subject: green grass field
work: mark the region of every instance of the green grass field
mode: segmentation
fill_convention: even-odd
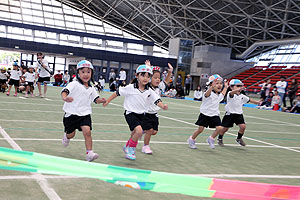
[[[108,107],[104,108],[100,105],[93,105],[93,150],[99,154],[99,158],[94,162],[126,167],[176,173],[202,175],[219,178],[278,184],[300,185],[300,115],[272,111],[260,110],[244,107],[244,114],[247,125],[245,136],[246,147],[241,147],[234,142],[239,128],[233,127],[224,137],[225,147],[216,146],[216,149],[210,149],[205,142],[206,138],[214,131],[206,129],[197,139],[198,149],[194,150],[188,148],[186,140],[193,132],[197,128],[194,124],[198,117],[201,102],[177,99],[163,98],[163,102],[169,104],[169,110],[160,112],[160,125],[158,135],[152,137],[151,144],[153,155],[141,154],[142,140],[137,147],[137,161],[131,161],[124,158],[122,147],[130,134],[129,129],[124,119],[123,98],[118,96]],[[85,160],[85,148],[82,133],[78,132],[67,148],[62,147],[61,140],[63,133],[63,126],[62,121],[63,113],[62,108],[63,102],[60,97],[61,88],[49,87],[47,97],[43,99],[38,97],[28,99],[0,94],[0,125],[9,136],[24,150],[74,159]],[[115,185],[95,179],[46,175],[48,186],[54,189],[61,199],[173,199],[199,199],[199,198],[176,194],[168,194],[137,190]],[[48,199],[38,183],[30,173],[0,170],[0,199],[42,199]],[[7,139],[0,135],[0,146],[12,148]],[[105,92],[100,95],[106,98],[110,96],[111,92]],[[224,113],[224,104],[220,105],[221,117]]]

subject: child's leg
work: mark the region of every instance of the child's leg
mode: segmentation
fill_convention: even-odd
[[[216,126],[216,128],[212,135],[210,137],[214,139],[215,139],[216,135],[217,136],[222,132],[223,128],[222,126]]]
[[[150,141],[152,135],[156,135],[152,133],[154,133],[154,130],[152,129],[147,130],[145,132],[144,141],[144,145],[149,145]],[[157,134],[157,131],[156,132]]]
[[[197,130],[195,131],[191,137],[194,141],[198,135],[203,132],[204,128],[204,126],[199,126]]]
[[[87,151],[91,151],[92,149],[92,140],[91,131],[89,126],[81,126],[82,132],[85,139],[85,143],[86,149]]]
[[[218,139],[223,139],[224,134],[230,129],[227,127],[222,127],[222,129],[219,134]]]
[[[244,134],[246,128],[246,124],[238,124],[239,128],[240,128],[238,134],[237,139],[236,137],[236,142],[242,146],[246,146],[246,145],[242,138]]]
[[[9,85],[9,87],[7,92],[8,96],[12,87],[12,85]]]
[[[15,92],[14,96],[16,96],[18,91],[18,86],[14,86],[15,90]]]
[[[140,124],[139,126],[138,126],[134,128],[134,132],[132,134],[131,140],[137,143],[139,138],[141,137],[143,133],[143,130]]]

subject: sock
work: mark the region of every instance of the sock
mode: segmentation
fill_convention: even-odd
[[[238,134],[237,139],[241,139],[242,138],[243,134],[239,133]]]
[[[138,143],[138,141],[136,141],[136,142],[131,139],[130,138],[128,146],[131,147],[136,147]]]
[[[129,144],[130,139],[129,139],[126,144],[126,148],[127,146],[128,148]]]
[[[218,139],[222,140],[223,139],[223,135],[220,135],[219,133],[218,138]]]
[[[87,154],[93,150],[86,150],[86,154]]]

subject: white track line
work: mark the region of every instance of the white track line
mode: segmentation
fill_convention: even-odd
[[[13,140],[18,141],[61,141],[61,139],[57,139],[53,138],[52,139],[34,138],[12,138]],[[103,140],[93,139],[93,142],[113,143],[125,143],[128,141],[124,140]],[[187,145],[187,142],[175,142],[157,141],[151,141],[151,143],[156,144],[172,144]],[[279,147],[274,146],[266,145],[268,146],[260,145],[247,145],[247,147],[262,148],[281,148]],[[86,140],[82,139],[72,139],[72,141],[77,142],[82,142]],[[234,146],[238,147],[241,145],[235,144],[225,144],[225,146]],[[200,145],[207,146],[207,143],[197,143],[195,144]],[[299,147],[285,147],[287,148],[300,149],[300,145]],[[0,140],[5,140],[5,138],[0,138]]]
[[[32,175],[37,182],[40,186],[41,188],[50,200],[61,200],[61,199],[57,193],[56,193],[54,189],[50,187],[47,180],[42,174],[34,173],[31,172]],[[17,150],[22,150],[20,146],[6,133],[4,129],[0,126],[0,132],[1,134],[12,147]]]
[[[194,174],[193,176],[210,177],[219,177],[236,178],[268,178],[285,179],[300,179],[300,176],[284,175],[254,175],[236,174]],[[190,174],[185,174],[188,175]]]
[[[36,179],[36,177],[32,175],[18,175],[14,176],[0,176],[0,180],[8,180],[23,179]],[[81,178],[83,177],[67,176],[63,176],[49,175],[45,175],[43,176],[47,179],[68,179]]]

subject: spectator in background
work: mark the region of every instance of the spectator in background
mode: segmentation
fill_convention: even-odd
[[[291,85],[288,89],[288,94],[290,101],[290,106],[293,107],[293,100],[295,99],[298,88],[297,79],[292,79],[291,84]]]
[[[176,86],[179,85],[183,86],[182,85],[182,79],[181,75],[178,75],[176,82]]]
[[[287,86],[287,82],[284,80],[286,79],[285,76],[281,76],[280,79],[280,81],[277,81],[276,86],[278,93],[278,94],[281,98],[282,103],[283,101],[283,106],[286,107],[286,103],[285,99]]]
[[[273,92],[270,92],[269,94],[262,102],[258,107],[257,105],[257,108],[262,109],[266,109],[271,108],[269,109],[273,108],[271,106],[273,96]]]
[[[189,75],[191,74],[188,74],[185,80],[185,95],[188,96],[189,96],[191,86],[192,80],[191,76]]]
[[[125,82],[125,86],[126,84],[126,72],[122,67],[120,70],[119,77],[118,88],[120,86],[124,86],[124,80]]]
[[[275,111],[280,109],[282,102],[282,100],[281,95],[280,97],[278,91],[274,91],[274,96],[272,97],[271,106],[274,111],[275,109]]]
[[[202,101],[203,92],[201,90],[201,86],[198,86],[196,90],[194,92],[194,100],[198,101]]]
[[[109,80],[108,78],[109,82],[109,84],[110,86],[112,82],[115,81],[116,77],[116,75],[114,71],[114,69],[111,69],[110,73],[109,74]]]
[[[298,93],[297,96],[297,101],[294,106],[293,106],[289,112],[294,113],[295,112],[296,113],[300,113],[300,93]]]
[[[61,71],[59,69],[57,73],[57,74],[54,75],[54,77],[55,81],[53,85],[56,86],[60,86],[62,84],[63,74],[59,72]]]
[[[261,90],[260,92],[261,98],[265,99],[268,95],[269,95],[271,86],[272,86],[270,82],[272,80],[268,79],[263,83],[258,85],[261,86]]]
[[[47,84],[50,82],[51,70],[49,66],[48,61],[44,59],[44,57],[43,53],[39,52],[38,54],[37,52],[37,60],[35,68],[35,72],[38,73],[38,78],[39,76],[37,83],[39,94],[40,97],[45,97],[47,90]],[[42,82],[44,85],[44,92],[42,95],[41,86]]]
[[[67,86],[67,85],[70,81],[70,76],[67,69],[66,71],[65,69],[63,77],[63,82],[61,86],[63,87]]]

